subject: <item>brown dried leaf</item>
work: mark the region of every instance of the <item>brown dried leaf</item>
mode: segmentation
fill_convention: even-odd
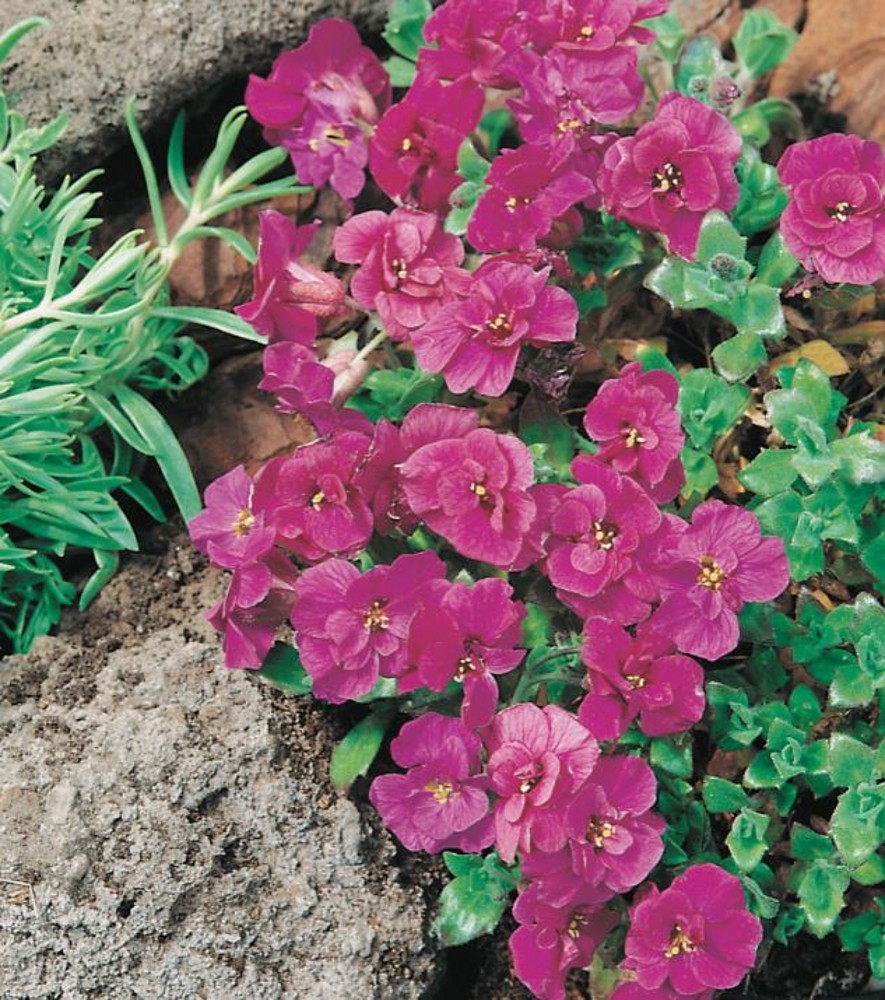
[[[773,371],[781,367],[794,365],[804,358],[810,360],[829,376],[834,376],[846,374],[851,370],[844,357],[826,340],[818,339],[803,344],[799,347],[785,353],[772,360],[768,368]]]

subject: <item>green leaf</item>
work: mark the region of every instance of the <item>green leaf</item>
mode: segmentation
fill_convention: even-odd
[[[840,471],[849,482],[856,484],[885,482],[885,442],[878,441],[867,432],[860,434],[850,434],[834,442],[831,447],[833,456],[838,459]]]
[[[876,766],[876,754],[871,747],[843,733],[834,733],[829,740],[829,772],[833,782],[837,786],[849,788],[862,782],[870,780]]]
[[[668,11],[667,13],[645,21],[643,25],[654,31],[656,37],[654,45],[669,64],[675,63],[686,37],[686,33],[674,11]]]
[[[742,416],[749,400],[749,391],[744,385],[731,385],[708,369],[700,368],[690,372],[682,378],[679,397],[679,409],[685,429],[693,445],[699,449],[706,450]]]
[[[271,648],[256,675],[276,687],[292,695],[304,695],[311,691],[312,681],[302,665],[298,650],[291,644],[277,642]]]
[[[885,838],[885,781],[876,786],[865,784],[852,788],[840,795],[830,821],[830,833],[848,867],[855,868],[865,863],[876,851]]]
[[[817,365],[803,357],[793,370],[788,387],[766,393],[764,401],[772,424],[789,444],[797,444],[806,420],[825,428],[829,423],[833,394],[828,376]],[[784,369],[779,373],[782,379],[788,370]]]
[[[393,0],[389,12],[386,26],[382,33],[383,37],[398,54],[413,62],[417,61],[419,49],[424,45],[422,33],[424,25],[432,10],[429,0]]]
[[[746,10],[740,26],[733,39],[734,48],[743,71],[751,77],[759,77],[780,65],[787,57],[798,39],[797,32],[783,24],[771,11],[763,9]]]
[[[6,30],[0,37],[0,63],[6,60],[13,49],[23,37],[36,28],[49,26],[49,22],[41,17],[30,17],[18,22]]]
[[[767,352],[763,343],[756,332],[741,333],[719,344],[712,352],[713,360],[720,375],[729,382],[736,382],[747,378],[767,361]]]
[[[835,846],[830,838],[798,823],[794,823],[791,828],[790,835],[790,842],[791,852],[794,858],[801,861],[812,861],[820,859],[824,860],[833,858],[836,852]]]
[[[172,493],[182,517],[187,521],[195,517],[202,508],[199,495],[185,453],[170,427],[158,410],[142,396],[126,386],[119,386],[114,393],[123,411],[141,435],[154,450],[154,456]]]
[[[852,880],[863,886],[877,886],[885,884],[885,856],[878,854],[874,854],[863,864],[851,872]]]
[[[653,766],[677,777],[687,778],[691,776],[693,767],[692,746],[692,741],[681,736],[669,736],[653,738],[650,745],[650,762]]]
[[[745,258],[747,239],[741,236],[726,215],[720,211],[715,210],[707,213],[701,225],[696,252],[696,257],[699,262],[709,264],[718,256],[723,255],[742,262]]]
[[[457,877],[444,888],[440,898],[440,913],[434,924],[434,931],[445,946],[460,945],[491,932],[497,927],[519,878],[518,871],[506,868],[494,852],[485,857],[474,855],[461,855],[445,852],[443,856],[448,867]]]
[[[742,787],[736,784],[720,777],[709,775],[704,780],[702,786],[703,799],[708,811],[715,813],[724,812],[736,812],[749,805],[749,797]]]
[[[556,407],[545,397],[532,390],[524,401],[520,410],[519,423],[519,437],[526,445],[541,444],[545,446],[547,460],[563,479],[570,476],[570,466],[575,454],[575,436],[574,431],[561,415]]]
[[[757,279],[773,287],[778,288],[784,285],[798,270],[799,263],[788,249],[779,230],[771,236],[761,251],[756,270]]]
[[[181,324],[194,324],[214,329],[249,341],[265,344],[267,339],[257,332],[244,320],[235,314],[212,308],[192,306],[163,306],[152,309],[151,315],[159,319],[171,320]]]
[[[184,149],[185,113],[181,110],[176,117],[170,136],[167,154],[167,174],[171,189],[184,208],[189,209],[192,203],[189,181],[185,165]]]
[[[382,745],[386,733],[396,714],[395,706],[386,704],[375,708],[373,712],[354,726],[337,746],[333,752],[330,767],[330,777],[337,789],[346,789],[357,777],[366,774]]]
[[[481,156],[475,146],[472,139],[468,137],[463,141],[458,150],[457,165],[457,172],[464,180],[480,184],[484,181],[491,167],[491,163]]]
[[[703,497],[714,487],[718,484],[719,478],[717,466],[710,456],[687,445],[682,451],[681,457],[686,479],[682,492],[686,496],[697,494]]]
[[[553,635],[553,627],[548,613],[539,605],[531,602],[525,602],[526,615],[522,623],[522,645],[529,649],[546,646],[550,643]]]
[[[411,86],[417,76],[417,68],[415,63],[399,55],[394,55],[383,61],[382,65],[387,72],[394,88],[406,88]]]
[[[850,876],[845,866],[838,866],[826,860],[815,860],[809,864],[802,874],[797,887],[797,891],[802,908],[805,914],[807,928],[818,938],[822,938],[832,930],[844,904],[844,894],[850,882]]]
[[[793,464],[795,452],[791,449],[764,449],[738,476],[739,481],[749,489],[762,496],[772,496],[783,493],[795,482],[797,474]],[[792,527],[792,520],[788,523]]]
[[[743,872],[752,872],[761,861],[768,849],[766,834],[771,820],[769,816],[744,807],[734,820],[725,842],[738,868]]]

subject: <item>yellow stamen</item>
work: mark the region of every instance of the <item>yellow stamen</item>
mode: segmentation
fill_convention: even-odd
[[[712,555],[704,555],[699,560],[700,571],[697,577],[697,583],[702,586],[713,591],[719,590],[727,575]]]
[[[681,188],[683,181],[683,177],[681,172],[675,165],[670,162],[666,162],[662,167],[653,174],[652,181],[652,188],[657,193],[666,194],[672,190],[677,191]]]
[[[633,689],[641,689],[645,687],[647,683],[647,678],[641,675],[634,674],[625,675],[625,678]]]
[[[400,280],[405,280],[408,276],[408,269],[405,260],[401,259],[396,259],[392,261],[392,267],[396,276]]]
[[[255,519],[251,511],[247,507],[240,510],[232,524],[231,529],[235,537],[239,538],[249,533],[255,523]]]
[[[607,551],[611,550],[617,535],[617,531],[613,528],[606,525],[598,521],[594,521],[592,525],[594,537],[600,549]]]
[[[412,147],[411,138],[407,137],[402,140],[401,147],[402,152],[408,152]]]
[[[512,332],[512,327],[508,320],[507,315],[503,313],[499,313],[495,318],[486,322],[485,326],[488,331],[496,336],[504,337],[509,336]]]
[[[433,781],[425,786],[425,790],[430,792],[438,803],[445,805],[455,790],[451,783],[442,781]]]
[[[617,831],[616,826],[607,821],[601,821],[597,819],[593,819],[588,826],[586,837],[587,841],[591,843],[598,849],[603,848],[605,840],[614,836]]]
[[[625,446],[631,448],[645,443],[645,439],[640,434],[637,428],[631,426],[627,430],[625,437]]]
[[[310,506],[312,506],[314,510],[319,511],[326,498],[322,490],[318,490],[310,499]]]
[[[854,213],[855,209],[853,205],[846,201],[840,201],[831,208],[827,209],[827,214],[838,222],[843,223]]]
[[[371,632],[375,632],[388,629],[390,622],[389,617],[384,610],[386,602],[380,599],[372,602],[367,611],[363,616],[363,624],[366,629]]]
[[[684,953],[690,953],[696,951],[696,946],[677,924],[674,930],[670,943],[663,953],[666,958],[672,958]]]

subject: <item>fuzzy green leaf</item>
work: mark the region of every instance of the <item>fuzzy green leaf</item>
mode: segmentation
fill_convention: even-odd
[[[387,704],[378,707],[369,715],[354,726],[334,749],[330,765],[330,776],[333,783],[338,789],[347,789],[357,777],[366,773],[380,750],[385,735],[396,713],[395,707]]]
[[[769,816],[744,807],[735,818],[725,842],[739,870],[743,872],[752,872],[761,861],[768,849],[766,835],[771,820]]]
[[[279,642],[274,644],[255,675],[290,694],[303,695],[311,691],[312,681],[302,665],[298,651],[293,645]]]
[[[763,9],[754,9],[746,11],[733,41],[736,54],[744,71],[751,77],[758,77],[777,67],[786,59],[798,39],[798,33],[781,22],[773,12]]]
[[[747,378],[767,361],[767,352],[762,341],[755,331],[751,333],[741,333],[721,343],[713,350],[712,355],[718,373],[729,382],[736,382]]]
[[[736,812],[749,805],[749,797],[742,787],[736,784],[720,777],[710,775],[705,778],[702,785],[702,794],[704,802],[708,810],[713,813],[728,812]]]
[[[484,858],[478,855],[459,855],[447,851],[443,856],[447,865],[457,877],[444,888],[440,898],[440,913],[434,924],[434,931],[445,946],[460,945],[493,931],[502,917],[510,896],[518,881],[518,872],[507,868],[494,852]]]
[[[811,862],[802,874],[797,887],[797,891],[802,909],[804,913],[808,930],[818,938],[822,938],[832,930],[844,904],[844,894],[850,882],[850,876],[847,869],[825,860],[817,860]]]

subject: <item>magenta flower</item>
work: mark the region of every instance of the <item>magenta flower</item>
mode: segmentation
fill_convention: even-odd
[[[369,143],[369,166],[376,183],[391,198],[427,211],[443,214],[448,211],[450,194],[463,180],[457,173],[457,155],[462,142],[478,125],[483,105],[483,91],[471,80],[465,77],[450,85],[419,76],[403,100],[392,106],[380,120]]]
[[[588,405],[582,423],[589,437],[602,445],[595,458],[637,481],[658,504],[668,502],[676,496],[684,483],[684,472],[680,457],[685,440],[677,407],[678,381],[668,372],[656,370],[644,372],[640,362],[625,365],[617,379],[610,379],[603,383],[594,399]]]
[[[660,562],[660,585],[664,599],[655,616],[655,628],[670,636],[682,652],[715,660],[732,651],[738,645],[739,631],[737,614],[747,601],[767,601],[779,596],[789,584],[789,567],[782,540],[771,537],[762,537],[758,520],[752,512],[717,500],[709,500],[695,508],[690,526],[679,534]]]
[[[367,150],[363,125],[373,125],[390,103],[391,91],[389,77],[377,57],[361,43],[355,28],[350,22],[334,18],[324,20],[313,26],[306,42],[298,48],[283,53],[275,62],[267,80],[251,75],[246,90],[245,101],[251,115],[262,125],[267,142],[287,148],[300,181],[319,187],[329,181],[342,197],[348,199],[355,197],[363,187]]]
[[[481,773],[481,740],[459,720],[432,713],[428,713],[405,724],[391,746],[391,754],[398,765],[409,769],[406,774],[389,774],[374,778],[368,796],[385,824],[409,850],[437,853],[445,849],[479,853],[494,841],[494,830],[487,792],[488,780]]]
[[[642,26],[640,22],[666,13],[669,0],[619,0],[618,4],[607,0],[560,0],[546,8],[541,20],[544,27],[541,52],[551,45],[573,55],[609,55],[618,47],[651,42],[655,37],[654,31]]]
[[[552,146],[565,140],[577,145],[595,134],[595,123],[611,124],[622,121],[635,111],[641,102],[644,86],[636,68],[637,58],[635,48],[622,48],[602,57],[575,56],[558,48],[542,56],[530,50],[524,51],[510,63],[518,69],[522,93],[520,97],[509,101],[524,141],[540,146]]]
[[[313,695],[337,704],[370,692],[380,675],[395,676],[405,667],[407,638],[411,621],[420,606],[428,584],[445,579],[445,564],[432,551],[400,556],[391,565],[379,565],[362,575],[351,563],[338,559],[331,559],[305,570],[296,584],[296,601],[291,620],[304,667],[313,680]]]
[[[521,926],[510,936],[509,944],[514,970],[521,981],[541,1000],[565,1000],[564,982],[568,969],[588,967],[596,950],[619,920],[613,912],[601,908],[594,892],[586,889],[566,906],[556,907],[540,900],[533,884],[518,896],[512,913]]]
[[[507,89],[516,85],[517,81],[507,66],[508,57],[523,48],[531,33],[531,23],[525,17],[520,0],[448,0],[435,9],[425,23],[423,33],[426,41],[437,48],[420,50],[419,76],[453,81],[467,75],[483,86]]]
[[[763,933],[759,920],[748,912],[740,880],[713,864],[701,864],[690,868],[674,880],[670,887],[662,892],[651,884],[648,892],[631,910],[632,924],[626,938],[623,968],[634,970],[638,982],[643,988],[656,990],[667,985],[683,996],[701,995],[712,989],[725,989],[737,986],[755,963],[755,954]]]
[[[739,193],[734,168],[740,156],[742,145],[740,135],[724,116],[694,99],[672,92],[660,99],[654,119],[640,128],[635,135],[619,139],[606,152],[599,183],[608,212],[643,228],[661,231],[667,238],[671,251],[687,258],[693,258],[702,221],[708,210],[719,209],[727,213],[736,205]]]
[[[563,823],[565,811],[575,793],[592,773],[599,756],[598,744],[588,730],[572,715],[558,706],[550,705],[542,709],[533,704],[518,704],[496,715],[486,736],[486,744],[489,755],[488,771],[497,799],[495,806],[496,845],[503,859],[512,863],[517,851],[556,851],[566,843],[567,837]]]
[[[780,179],[790,194],[791,200],[781,218],[781,231],[788,248],[809,270],[817,272],[827,282],[873,283],[885,274],[885,205],[882,198],[885,181],[885,154],[879,144],[853,135],[832,134],[793,145],[782,155],[777,168]]]
[[[209,611],[207,618],[214,628],[224,635],[223,645],[226,667],[259,669],[273,643],[276,631],[287,620],[294,598],[294,588],[297,578],[297,570],[284,554],[278,550],[271,550],[257,562],[239,565],[233,572],[225,597]]]
[[[409,507],[402,489],[400,469],[407,456],[424,445],[446,439],[463,437],[478,426],[478,412],[472,409],[438,404],[419,404],[407,413],[400,428],[386,420],[379,421],[375,428],[373,441],[358,477],[358,484],[364,495],[369,496],[375,520],[375,531],[386,536],[396,529],[405,535],[411,535],[421,520]]]
[[[308,248],[316,232],[316,225],[300,227],[277,211],[269,210],[259,214],[258,259],[253,270],[253,298],[248,302],[236,307],[234,311],[272,342],[283,340],[312,346],[318,331],[317,317],[331,316],[345,311],[343,287],[336,277],[300,263],[298,259]]]
[[[265,524],[264,513],[255,509],[253,503],[254,483],[241,464],[207,486],[204,496],[205,508],[189,522],[188,529],[192,543],[197,550],[207,555],[214,564],[230,569],[259,560],[274,546],[276,531]]]
[[[430,372],[442,372],[451,392],[460,393],[472,388],[485,395],[498,396],[504,393],[512,380],[521,346],[574,340],[578,315],[574,299],[567,291],[548,285],[549,268],[536,273],[528,266],[490,258],[474,273],[465,299],[442,308],[429,323],[414,332],[412,338],[417,359],[421,367]]]
[[[626,892],[642,882],[657,864],[663,853],[662,833],[666,825],[662,817],[650,811],[656,800],[657,784],[650,766],[639,757],[600,757],[588,781],[580,788],[566,810],[564,822],[569,844],[554,854],[530,853],[522,859],[522,874],[536,885],[539,898],[554,905],[565,905],[586,885],[597,887],[612,895]]]
[[[489,189],[480,197],[468,226],[467,235],[471,244],[481,251],[533,250],[538,242],[549,234],[556,218],[590,195],[595,189],[594,183],[570,167],[567,160],[570,149],[546,150],[534,145],[524,145],[516,149],[504,149],[494,160],[486,178]]]
[[[586,684],[588,692],[578,709],[578,717],[599,740],[618,740],[637,715],[640,729],[649,736],[658,736],[685,731],[701,719],[705,706],[704,679],[702,668],[688,656],[675,655],[676,645],[666,632],[658,628],[654,617],[637,627],[635,639],[614,622],[603,618],[589,618],[585,623],[581,657],[588,669]]]
[[[445,592],[436,594],[413,619],[409,636],[408,671],[399,677],[398,690],[403,693],[423,686],[434,691],[443,691],[452,679],[463,685],[462,719],[471,729],[479,729],[489,724],[497,707],[499,694],[494,675],[506,673],[517,667],[525,655],[525,650],[515,648],[521,637],[521,623],[526,613],[524,605],[512,599],[513,591],[510,585],[497,578],[484,578],[469,587],[461,583],[451,584]]]
[[[372,533],[372,515],[366,499],[355,483],[357,470],[370,444],[370,439],[360,432],[342,431],[327,441],[318,441],[298,447],[290,458],[272,460],[265,465],[256,481],[256,494],[266,506],[268,519],[277,530],[277,540],[307,562],[315,562],[332,555],[354,556],[366,545]]]
[[[658,594],[657,584],[650,570],[663,523],[660,510],[636,482],[581,454],[572,464],[573,472],[581,485],[572,488],[554,485],[538,487],[536,495],[547,533],[544,544],[547,555],[542,567],[563,602],[582,616],[597,615],[608,617],[622,624],[632,624],[647,617]]]
[[[432,529],[444,538],[463,556],[506,568],[516,564],[523,550],[524,536],[529,532],[537,510],[528,490],[533,478],[533,463],[527,447],[514,436],[499,435],[487,428],[479,428],[458,439],[448,439],[425,445],[408,456],[401,469],[402,486],[409,508]]]
[[[258,388],[277,396],[277,409],[284,413],[300,415],[309,422],[321,433],[334,423],[335,409],[332,404],[334,374],[331,369],[318,361],[315,352],[302,344],[286,341],[269,344],[264,350],[262,356],[263,378],[258,384]]]
[[[430,320],[440,307],[464,294],[470,283],[469,273],[460,268],[464,255],[463,245],[456,236],[444,233],[437,215],[397,207],[389,215],[380,211],[371,211],[355,216],[339,227],[334,238],[334,250],[339,261],[360,264],[351,281],[351,294],[361,306],[378,311],[384,329],[393,340],[403,341]]]

